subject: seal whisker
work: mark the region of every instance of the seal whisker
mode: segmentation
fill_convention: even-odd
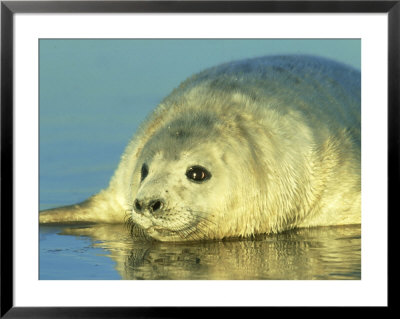
[[[208,214],[206,212],[197,210],[192,210],[188,209],[196,218],[202,220],[206,226],[207,224],[208,228],[210,225],[208,224],[212,224],[212,226],[218,227],[217,223],[210,219],[211,218],[206,217]]]

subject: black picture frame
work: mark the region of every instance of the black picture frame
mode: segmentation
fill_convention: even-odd
[[[148,13],[206,13],[239,12],[254,13],[259,12],[282,13],[388,13],[388,19],[388,166],[388,196],[389,212],[396,213],[399,181],[399,156],[400,132],[398,124],[399,119],[400,85],[400,0],[395,1],[1,1],[1,317],[10,318],[106,318],[158,317],[170,318],[198,316],[204,315],[208,308],[194,310],[182,307],[157,308],[131,307],[68,307],[64,308],[54,307],[14,307],[13,298],[13,215],[9,212],[13,212],[13,21],[15,13],[119,13],[125,12]],[[238,316],[242,310],[248,316],[250,310],[219,308],[211,310],[215,316],[230,316],[232,311]],[[268,311],[269,314],[277,308],[254,308],[250,311]],[[386,309],[390,309],[390,297],[387,305]]]

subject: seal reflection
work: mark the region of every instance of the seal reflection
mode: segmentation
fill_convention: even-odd
[[[142,241],[132,241],[129,231],[124,225],[97,225],[58,227],[58,234],[62,236],[73,236],[90,238],[93,246],[104,249],[115,263],[115,270],[123,279],[132,280],[182,280],[186,279],[201,280],[205,279],[228,280],[236,279],[251,280],[259,280],[270,279],[274,280],[345,279],[361,279],[361,226],[342,226],[322,227],[298,229],[274,235],[261,236],[251,239],[235,239],[220,241],[213,241],[170,243]],[[43,230],[49,226],[40,226]],[[64,254],[71,254],[71,250]]]

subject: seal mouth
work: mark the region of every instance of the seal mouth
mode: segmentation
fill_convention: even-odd
[[[166,217],[158,218],[147,213],[139,214],[133,210],[130,217],[131,223],[139,230],[138,233],[144,237],[149,237],[149,238],[161,241],[183,241],[200,240],[206,238],[207,236],[206,232],[207,228],[203,229],[198,225],[203,222],[203,227],[211,222],[205,218],[202,218],[199,212],[195,212],[191,210],[186,210],[185,213],[179,215],[179,213],[173,214],[175,218],[170,218]]]
[[[191,235],[195,230],[197,228],[192,225],[185,225],[183,227],[172,229],[162,225],[151,225],[147,227],[141,224],[137,224],[142,230],[146,235],[153,239],[161,241],[185,241],[190,239]]]
[[[177,231],[170,230],[163,227],[157,226],[153,226],[151,227],[150,227],[145,230],[149,235],[153,235],[157,234],[164,237],[175,236],[177,235]]]
[[[131,222],[141,229],[141,233],[144,233],[145,237],[149,236],[153,239],[164,241],[167,240],[182,240],[181,235],[181,229],[172,229],[164,225],[160,225],[160,221],[152,216],[146,216],[146,214],[142,215],[132,212],[131,218]]]

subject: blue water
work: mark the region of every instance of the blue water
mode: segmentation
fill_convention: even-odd
[[[40,248],[39,271],[39,279],[47,279],[66,280],[70,279],[77,280],[81,279],[85,280],[96,279],[121,279],[121,277],[117,272],[113,271],[116,263],[108,257],[110,253],[103,249],[94,247],[93,242],[90,238],[83,236],[74,236],[58,235],[62,231],[62,227],[40,227]]]
[[[106,187],[118,163],[125,146],[142,121],[161,100],[183,80],[192,74],[208,67],[232,60],[272,54],[313,54],[335,59],[360,69],[361,40],[40,40],[40,176],[40,209],[44,209],[79,202]],[[216,244],[197,247],[186,247],[182,255],[182,247],[161,245],[147,248],[141,243],[134,243],[120,230],[122,238],[114,238],[107,228],[100,231],[94,225],[84,229],[40,226],[40,279],[130,279],[151,278],[180,279],[171,269],[181,269],[186,275],[190,269],[191,278],[212,279],[204,270],[216,268],[211,263],[213,259],[207,259],[207,267],[195,260],[204,260],[202,252],[218,261],[221,253],[225,254],[228,262],[233,256],[228,252],[258,251],[249,242],[220,246]],[[352,244],[341,253],[349,262],[344,271],[337,269],[340,278],[360,279],[360,229],[338,231],[335,227],[330,233],[333,240],[348,236]],[[304,254],[304,250],[298,251],[292,247],[287,252],[279,249],[282,237],[259,244],[259,249],[276,253]],[[316,273],[312,275],[308,272],[287,269],[277,261],[282,269],[286,269],[287,278],[337,278],[326,273]],[[295,242],[325,243],[323,229],[317,237],[318,232],[304,233]],[[135,256],[141,256],[144,250],[156,261],[148,265],[159,269],[158,274],[144,268]],[[247,274],[250,279],[269,277],[265,272],[253,268],[253,275]],[[135,260],[129,268],[135,272],[120,269],[125,262]],[[176,261],[178,255],[186,256],[189,264]],[[335,268],[321,267],[330,273],[335,274]],[[318,255],[307,255],[312,262]],[[308,265],[299,261],[300,268]],[[265,267],[262,262],[253,264]],[[223,274],[216,279],[226,279]],[[307,254],[298,260],[306,260]],[[338,250],[335,256],[342,256]],[[285,240],[293,239],[293,234]]]

